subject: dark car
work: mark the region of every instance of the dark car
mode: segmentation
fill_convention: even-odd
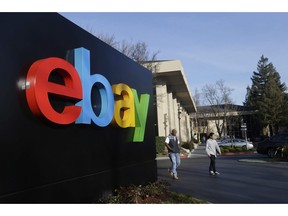
[[[266,139],[263,141],[258,143],[257,148],[257,152],[260,154],[265,154],[272,158],[276,156],[275,155],[283,149],[283,147],[287,147],[288,145],[288,134],[276,134],[278,135],[270,136],[272,137]]]

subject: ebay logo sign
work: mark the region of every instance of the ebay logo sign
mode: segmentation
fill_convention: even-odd
[[[107,79],[101,74],[91,74],[90,65],[90,51],[84,48],[78,48],[68,52],[74,56],[69,56],[68,59],[74,59],[71,63],[66,60],[55,57],[51,57],[39,60],[33,63],[29,69],[26,79],[26,96],[28,105],[31,111],[35,116],[43,118],[55,124],[65,125],[74,123],[77,124],[94,124],[100,127],[105,127],[111,124],[121,128],[126,128],[130,127],[134,128],[133,142],[142,142],[144,138],[150,95],[148,94],[142,94],[138,96],[137,90],[130,87],[127,84],[121,83],[111,85]],[[50,96],[57,98],[57,100],[68,102],[61,111],[55,109],[51,103]],[[54,74],[61,78],[61,83],[51,81],[50,78]]]

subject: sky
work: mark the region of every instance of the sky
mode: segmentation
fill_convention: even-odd
[[[282,82],[288,83],[288,13],[256,12],[127,12],[65,12],[60,14],[86,30],[92,30],[94,34],[103,34],[114,35],[117,41],[125,40],[132,42],[136,42],[140,41],[145,42],[148,46],[150,53],[160,51],[156,58],[159,60],[180,60],[182,64],[192,95],[194,94],[196,87],[200,92],[204,85],[214,84],[218,80],[223,80],[226,86],[233,89],[230,97],[235,104],[242,105],[245,99],[246,91],[246,87],[252,84],[251,78],[253,74],[257,69],[257,64],[262,54],[272,62],[281,77]]]

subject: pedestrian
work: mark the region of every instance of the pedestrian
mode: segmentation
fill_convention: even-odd
[[[177,130],[175,129],[173,129],[170,134],[166,137],[165,144],[168,150],[169,157],[171,162],[171,166],[168,170],[168,171],[173,179],[178,180],[179,178],[177,174],[177,169],[179,166],[181,162],[180,157],[180,142],[177,137],[176,134],[177,134]]]
[[[193,142],[197,144],[198,142],[198,138],[197,133],[194,133],[194,135],[193,140],[194,138]]]
[[[221,174],[216,170],[216,162],[217,152],[220,156],[221,155],[221,151],[218,144],[215,139],[215,135],[214,133],[210,133],[208,139],[206,143],[206,152],[207,154],[210,159],[209,173],[212,175],[217,175]]]
[[[201,141],[203,143],[201,144],[206,143],[206,135],[205,134],[203,135]]]

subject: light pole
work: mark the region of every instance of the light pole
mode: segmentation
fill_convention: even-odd
[[[247,128],[246,123],[242,123],[241,128],[242,133],[244,130],[244,134],[246,143],[246,148],[248,149],[247,135]]]
[[[180,119],[181,121],[181,116],[182,110],[180,106],[180,103],[178,103],[178,113],[179,127],[179,140],[181,143],[181,124]]]

